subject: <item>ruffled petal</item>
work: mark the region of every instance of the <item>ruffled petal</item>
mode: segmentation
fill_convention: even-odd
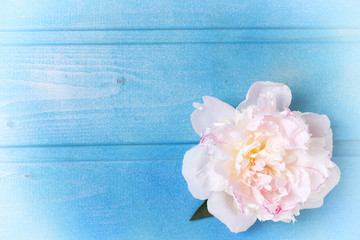
[[[231,106],[223,102],[216,98],[209,96],[204,96],[203,98],[204,104],[196,103],[192,104],[198,109],[194,111],[191,116],[191,121],[194,129],[201,137],[201,134],[205,129],[213,126],[213,123],[228,121],[233,122],[234,115],[236,110]]]
[[[288,108],[291,102],[292,97],[291,92],[287,85],[281,83],[265,82],[255,82],[250,88],[246,96],[246,100],[241,103],[237,108],[239,110],[243,109],[251,105],[257,105],[259,98],[266,95],[270,95],[273,100],[275,100],[276,108],[278,111],[282,111],[286,108]]]
[[[188,184],[188,188],[191,193],[194,197],[199,199],[204,200],[208,198],[210,194],[210,190],[206,186],[206,181],[208,177],[209,168],[207,168],[208,163],[209,165],[210,157],[206,153],[206,148],[202,146],[197,145],[186,152],[183,160],[182,173],[184,177]]]
[[[304,168],[292,167],[291,166],[291,171],[287,172],[292,172],[293,178],[288,177],[288,181],[289,181],[288,185],[289,189],[287,190],[289,194],[285,196],[281,199],[281,205],[283,209],[287,209],[292,208],[299,202],[303,202],[307,200],[308,197],[311,193],[311,185],[310,178],[308,170]]]
[[[319,193],[322,199],[323,198],[339,183],[341,173],[340,172],[339,168],[334,164],[334,167],[330,168],[329,171],[330,173],[328,178],[326,182],[326,184],[319,192]]]
[[[323,199],[314,198],[313,192],[309,197],[309,198],[306,202],[301,205],[301,209],[309,209],[318,208],[322,206],[323,204]]]
[[[210,196],[207,203],[208,211],[226,225],[232,232],[236,233],[240,232],[245,231],[256,222],[256,216],[246,216],[237,209],[235,205],[234,200],[231,196],[224,192],[213,192]]]
[[[340,175],[341,175],[339,168],[335,165],[333,167],[329,169],[329,176],[326,181],[324,185],[320,187],[317,191],[312,192],[309,196],[308,200],[301,206],[301,209],[304,209],[317,208],[322,206],[324,197],[337,185],[340,179]]]
[[[307,128],[303,121],[296,118],[285,118],[277,120],[280,127],[281,131],[284,136],[284,138],[288,140],[289,148],[295,147],[298,148],[304,148],[310,137],[307,131]]]
[[[323,138],[325,141],[325,146],[324,148],[330,152],[331,155],[333,146],[332,135],[332,131],[330,127],[330,122],[329,118],[325,115],[321,115],[307,112],[308,113],[303,113],[301,116],[305,121],[308,124],[310,133],[312,134],[312,138]]]

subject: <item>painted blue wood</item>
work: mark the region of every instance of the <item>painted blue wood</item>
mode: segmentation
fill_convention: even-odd
[[[190,222],[188,220],[201,202],[190,195],[181,173],[181,158],[174,161],[163,160],[134,162],[65,162],[25,163],[0,163],[1,170],[0,187],[0,239],[18,240],[22,239],[51,240],[72,239],[76,240],[147,239],[300,239],[359,239],[359,222],[357,221],[360,211],[358,204],[360,200],[360,190],[357,186],[359,177],[357,170],[360,166],[360,157],[335,157],[334,160],[342,172],[342,178],[338,186],[326,197],[323,208],[303,211],[294,224],[267,222],[258,222],[245,233],[233,234],[221,222],[214,218]],[[87,149],[83,150],[85,157]]]
[[[0,155],[1,163],[12,163],[57,162],[91,162],[95,161],[108,162],[134,162],[167,160],[168,161],[178,161],[181,156],[189,149],[196,144],[178,144],[156,145],[119,145],[111,146],[107,145],[99,146],[90,145],[86,146],[76,146],[54,147],[47,146],[43,147],[20,147],[0,148]],[[360,155],[360,142],[353,142],[353,145],[350,144],[353,155]],[[342,156],[349,148],[339,147],[336,146],[338,154],[337,155]]]
[[[309,111],[328,115],[331,119],[336,141],[359,140],[360,132],[358,125],[360,102],[360,43],[272,43],[206,44],[199,44],[106,45],[92,46],[56,46],[2,47],[0,53],[0,146],[44,145],[123,144],[194,143],[199,139],[193,130],[190,121],[190,115],[193,110],[192,102],[201,101],[201,96],[206,95],[214,96],[235,106],[245,99],[247,90],[254,81],[268,81],[283,82],[289,85],[293,93],[292,110]]]
[[[197,1],[118,1],[76,1],[15,0],[0,2],[0,240],[130,239],[360,239],[358,220],[360,196],[358,170],[360,162],[360,129],[358,125],[360,101],[360,2],[355,0],[343,1],[328,0],[312,1],[291,0],[286,2],[274,0],[218,1],[209,0]],[[327,114],[331,119],[334,132],[334,160],[342,171],[341,183],[326,197],[324,206],[319,209],[303,211],[295,224],[275,223],[271,222],[257,223],[246,233],[233,234],[215,218],[188,223],[188,220],[201,202],[191,197],[181,173],[181,159],[186,150],[199,141],[189,122],[193,101],[201,101],[202,95],[212,95],[235,106],[244,99],[250,84],[260,80],[288,83],[293,93],[292,109]]]
[[[285,2],[280,0],[249,0],[241,1],[225,0],[221,1],[205,0],[195,1],[187,0],[183,1],[175,0],[144,0],[140,1],[114,0],[101,1],[95,0],[80,1],[74,0],[53,1],[43,0],[18,0],[6,1],[2,0],[0,10],[0,29],[19,29],[23,30],[38,29],[106,29],[122,28],[124,29],[143,28],[207,28],[211,27],[224,28],[273,27],[354,27],[360,27],[360,3],[356,0],[322,0],[314,1],[290,0]]]
[[[97,45],[134,44],[163,44],[218,43],[316,43],[330,42],[334,43],[345,42],[351,43],[353,42],[360,43],[360,28],[342,29],[276,29],[272,28],[270,29],[174,29],[142,30],[116,30],[60,31],[0,31],[0,45],[5,46],[23,45],[27,46],[32,45]]]

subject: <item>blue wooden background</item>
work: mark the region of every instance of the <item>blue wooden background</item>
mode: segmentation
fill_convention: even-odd
[[[239,1],[228,0],[220,1],[211,0],[193,1],[158,0],[127,1],[123,0],[99,1],[0,0],[0,240],[7,240],[178,239],[360,239],[359,225],[360,205],[360,1],[247,0]],[[187,222],[201,202],[191,197],[181,173],[183,153],[200,140],[191,127],[192,101],[201,101],[202,95],[211,95],[236,106],[243,100],[250,85],[260,80],[288,83],[293,93],[292,109],[327,114],[331,120],[334,133],[334,161],[342,172],[340,183],[326,198],[322,209],[304,210],[295,224],[258,222],[246,233],[234,234],[215,218],[192,222]]]

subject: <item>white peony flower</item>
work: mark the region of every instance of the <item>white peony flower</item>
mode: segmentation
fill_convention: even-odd
[[[268,82],[255,82],[249,90],[246,99],[235,109],[231,106],[213,97],[207,96],[203,98],[204,104],[194,103],[196,109],[190,117],[194,128],[201,138],[200,143],[188,151],[184,156],[182,172],[188,184],[189,190],[194,197],[203,200],[208,199],[207,203],[208,211],[225,224],[233,232],[245,231],[258,219],[262,221],[268,220],[289,222],[295,220],[294,216],[299,215],[299,210],[307,208],[317,208],[323,205],[323,199],[332,188],[339,182],[340,172],[337,166],[331,161],[332,149],[332,133],[328,116],[311,113],[303,113],[290,110],[291,94],[290,89],[284,84]]]

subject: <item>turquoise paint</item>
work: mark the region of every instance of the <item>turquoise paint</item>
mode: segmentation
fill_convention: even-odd
[[[360,2],[355,0],[325,0],[311,1],[293,0],[284,2],[280,0],[247,0],[241,1],[225,0],[221,1],[207,0],[197,1],[159,0],[155,1],[147,0],[139,1],[111,0],[105,1],[89,0],[80,2],[75,0],[57,1],[38,0],[34,1],[28,0],[14,0],[12,1],[2,1],[0,11],[0,29],[6,30],[53,29],[145,29],[182,28],[272,28],[276,27],[285,28],[326,28],[330,27],[334,28],[360,27]]]
[[[357,121],[360,117],[360,112],[353,110],[359,107],[360,97],[359,90],[360,68],[360,43],[343,43],[259,44],[255,43],[223,44],[190,44],[90,46],[59,46],[5,47],[1,48],[0,75],[2,82],[0,90],[0,114],[1,118],[0,139],[0,146],[13,146],[105,144],[193,143],[198,141],[198,137],[193,130],[189,118],[193,110],[192,101],[201,101],[202,95],[211,95],[236,106],[243,100],[249,87],[255,81],[264,80],[287,83],[293,92],[293,100],[290,107],[294,110],[315,112],[328,115],[332,120],[335,141],[359,140],[360,132]],[[125,81],[118,85],[119,78]]]
[[[360,132],[358,121],[360,110],[360,1],[324,1],[308,2],[292,0],[285,3],[278,1],[213,1],[183,2],[166,0],[160,1],[65,1],[57,2],[24,0],[0,2],[0,240],[37,239],[233,239],[359,239],[359,224],[356,220],[360,213],[358,206],[360,194],[358,186],[360,180],[356,170],[359,166]],[[334,160],[342,172],[341,182],[326,198],[322,209],[304,210],[295,224],[275,223],[271,222],[257,223],[246,233],[232,234],[224,225],[214,218],[189,223],[188,220],[201,202],[191,197],[181,173],[182,154],[200,140],[191,127],[192,102],[201,100],[202,95],[211,95],[236,106],[243,100],[250,85],[260,80],[288,83],[293,93],[292,110],[309,111],[328,115],[331,120],[334,133]]]
[[[193,198],[187,189],[187,185],[181,174],[181,157],[175,161],[168,160],[115,162],[96,161],[90,162],[76,161],[72,162],[18,163],[1,164],[2,170],[11,173],[5,178],[0,178],[0,189],[4,194],[0,199],[0,238],[5,239],[47,239],[47,235],[54,239],[194,239],[339,239],[358,239],[358,226],[357,217],[360,213],[358,206],[360,191],[356,186],[358,179],[358,173],[352,169],[360,167],[359,157],[335,157],[334,161],[342,170],[342,179],[338,186],[326,197],[323,208],[303,211],[294,224],[269,222],[257,223],[247,232],[236,235],[232,233],[220,222],[214,218],[190,222],[188,220],[201,202]]]

